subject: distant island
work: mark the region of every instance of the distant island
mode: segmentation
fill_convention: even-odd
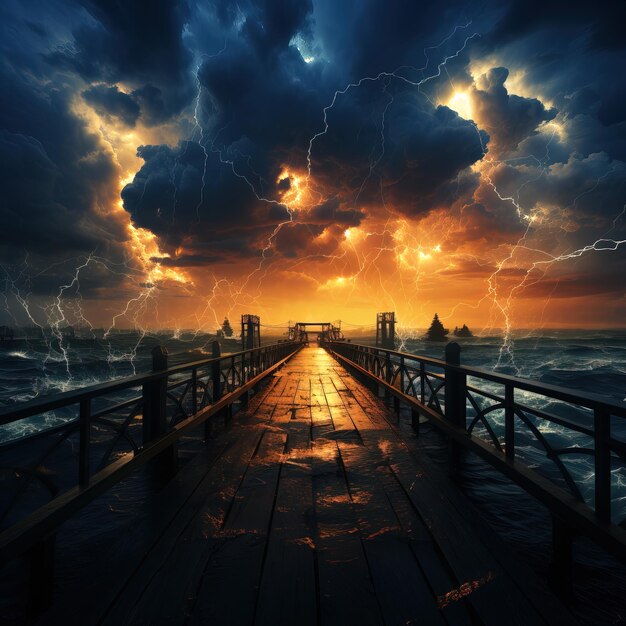
[[[458,337],[473,337],[474,335],[465,323],[461,328],[455,327],[453,334]]]
[[[431,341],[445,341],[450,331],[444,327],[436,312],[428,330],[424,338]],[[467,325],[463,324],[464,325],[460,328],[456,325],[452,335],[462,338],[473,337],[474,335]]]

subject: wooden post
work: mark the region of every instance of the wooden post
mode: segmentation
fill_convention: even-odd
[[[466,429],[466,404],[465,400],[466,392],[466,375],[446,366],[445,371],[445,418],[459,428]],[[446,363],[452,366],[456,366],[460,365],[460,354],[461,350],[459,344],[455,342],[449,342],[445,349],[445,357]],[[461,448],[454,440],[450,439],[449,445],[450,457],[450,468],[452,475],[457,472],[460,459],[460,454]]]
[[[599,408],[594,409],[594,441],[595,453],[594,457],[595,465],[595,512],[597,517],[603,522],[609,523],[611,520],[611,453],[609,445],[610,435],[610,414]]]
[[[165,374],[143,385],[143,440],[144,446],[164,435],[168,430],[166,410],[168,376]],[[176,444],[173,444],[156,456],[151,463],[156,478],[160,481],[166,480],[174,474],[177,468],[177,451]],[[160,345],[154,347],[152,351],[153,365],[153,373],[164,372],[168,369],[168,353],[166,347]]]
[[[564,522],[552,514],[552,561],[549,568],[548,576],[550,584],[556,593],[565,600],[570,601],[573,599],[573,533],[571,528]]]
[[[219,341],[216,340],[212,342],[211,350],[213,359],[217,359],[211,366],[212,396],[213,403],[217,402],[222,396],[221,365],[220,356],[221,358],[221,347]],[[210,419],[204,422],[205,426],[205,441],[209,440],[211,433],[211,422]]]

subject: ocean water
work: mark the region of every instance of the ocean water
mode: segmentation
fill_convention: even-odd
[[[110,335],[107,339],[87,337],[65,338],[61,346],[55,339],[29,339],[0,343],[0,408],[22,402],[68,391],[151,370],[151,351],[155,345],[163,345],[168,349],[170,365],[211,357],[211,344],[215,337],[203,334],[162,333],[157,335],[142,335],[132,332],[121,332]],[[76,416],[60,410],[0,427],[0,444],[55,426]],[[241,350],[238,338],[220,339],[223,354]],[[122,392],[117,396],[108,396],[111,401],[122,402],[131,392]],[[262,343],[273,343],[277,338],[268,337]]]

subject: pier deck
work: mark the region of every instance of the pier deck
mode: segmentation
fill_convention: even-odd
[[[119,545],[111,546],[108,564],[93,564],[95,575],[85,579],[85,593],[67,589],[73,601],[53,607],[42,622],[55,622],[63,611],[64,621],[147,624],[174,623],[298,625],[331,624],[557,624],[574,622],[568,612],[501,544],[453,483],[431,471],[396,426],[396,415],[321,348],[307,347],[288,361],[229,427],[214,438],[204,452],[188,464],[143,513],[153,523],[137,522],[134,535],[121,537]]]

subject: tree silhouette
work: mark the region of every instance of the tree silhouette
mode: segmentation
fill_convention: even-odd
[[[445,328],[439,319],[438,315],[436,312],[426,335],[427,339],[435,341],[441,341],[445,340],[449,330]]]
[[[224,337],[232,337],[234,333],[233,329],[228,318],[225,317],[222,325],[222,329],[221,329]]]

